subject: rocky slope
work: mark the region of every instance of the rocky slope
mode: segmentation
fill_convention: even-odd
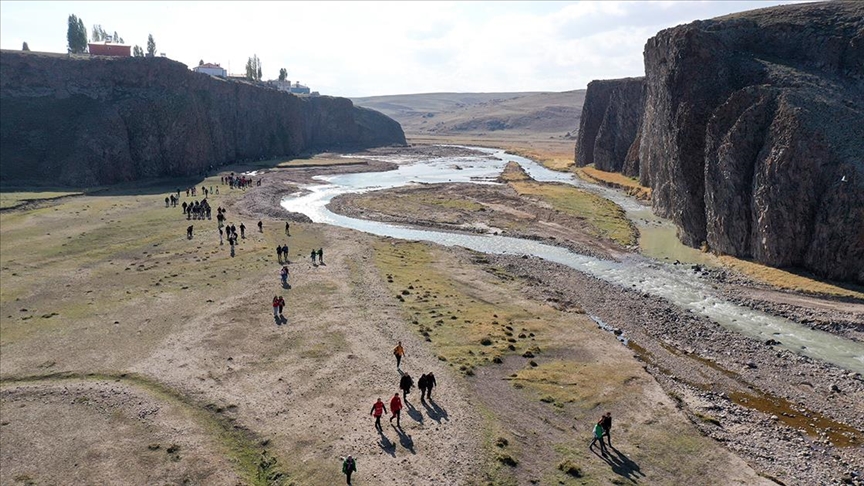
[[[638,163],[625,164],[625,160],[635,141],[644,108],[644,78],[625,78],[613,80],[595,80],[588,84],[585,97],[576,148],[575,161],[578,166],[594,164],[597,169],[612,172],[621,172],[633,176],[638,175]]]
[[[71,185],[107,184],[150,177],[188,175],[238,160],[259,159],[341,147],[357,148],[406,143],[399,123],[375,111],[354,106],[349,99],[329,97],[300,97],[235,81],[228,81],[192,72],[183,64],[163,58],[71,57],[64,55],[3,50],[0,54],[0,157],[0,174],[4,181],[16,180]]]
[[[646,68],[644,111],[624,161],[638,161],[641,183],[652,188],[654,211],[675,221],[681,241],[695,247],[706,241],[713,250],[780,267],[802,267],[826,278],[864,283],[864,71],[864,3],[829,2],[767,8],[684,25],[662,31],[647,41],[644,54]],[[584,109],[603,109],[603,114],[583,111],[584,136],[580,131],[580,143],[596,146],[601,138],[584,122],[627,107],[612,108],[601,103],[589,104],[590,88]],[[617,137],[629,137],[629,128]]]

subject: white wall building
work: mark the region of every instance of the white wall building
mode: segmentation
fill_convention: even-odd
[[[193,71],[201,73],[220,77],[224,78],[227,77],[227,71],[218,64],[206,63],[198,66],[193,67]]]

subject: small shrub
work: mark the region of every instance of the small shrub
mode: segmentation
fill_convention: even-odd
[[[500,437],[496,439],[495,444],[497,447],[502,448],[507,447],[505,446],[509,445],[509,441],[506,438],[502,437]]]
[[[583,474],[581,468],[576,465],[570,460],[565,460],[558,465],[558,469],[570,476],[577,478],[582,477]]]
[[[492,344],[492,340],[488,337],[485,337],[480,341],[481,345],[488,346]]]
[[[518,466],[518,461],[514,458],[508,454],[500,454],[496,457],[498,461],[503,464],[512,467]]]

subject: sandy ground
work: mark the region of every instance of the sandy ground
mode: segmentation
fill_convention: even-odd
[[[713,408],[727,435],[709,431],[694,415],[696,399],[715,407],[722,398],[676,396],[669,376],[704,376],[705,369],[679,364],[659,351],[664,344],[685,349],[687,334],[664,336],[660,330],[669,318],[650,317],[657,327],[627,328],[652,355],[671,362],[672,372],[619,344],[613,335],[598,329],[579,308],[589,309],[622,326],[647,318],[642,296],[616,291],[532,260],[493,261],[456,248],[416,247],[339,228],[313,224],[284,213],[273,204],[316,174],[345,170],[379,170],[374,152],[365,166],[278,169],[262,173],[263,183],[246,191],[221,190],[210,204],[227,208],[229,221],[248,226],[234,258],[218,240],[215,221],[187,221],[176,208],[163,208],[164,192],[73,197],[35,208],[3,212],[0,303],[0,402],[2,481],[51,483],[76,464],[88,466],[80,482],[126,484],[188,482],[194,484],[340,484],[340,457],[357,456],[356,484],[695,484],[772,484],[759,473],[781,478],[786,484],[826,483],[862,468],[861,447],[833,448],[822,443],[814,454],[825,463],[801,472],[814,443],[806,434],[782,451],[782,460],[773,464],[731,439],[747,424],[788,432],[760,413],[735,426]],[[757,370],[728,386],[763,386],[757,374],[802,373],[803,382],[826,372],[842,392],[801,392],[805,407],[849,424],[862,424],[860,378],[788,357],[772,365],[772,353],[761,350]],[[375,432],[369,411],[375,399],[395,394],[399,377],[391,350],[400,339],[408,352],[401,368],[415,377],[433,370],[439,382],[434,401],[424,404],[413,393],[399,429],[386,425],[382,435]],[[600,457],[586,449],[590,425],[605,409],[615,413],[614,456]],[[274,246],[290,245],[290,288],[280,287]],[[537,337],[506,336],[492,318],[501,313],[533,332]],[[455,320],[437,327],[417,314],[446,308]],[[270,303],[275,293],[288,301],[284,321],[274,319]],[[416,293],[395,298],[406,285],[438,289],[426,298]],[[483,349],[474,328],[494,333],[495,344]],[[323,247],[325,265],[312,264],[308,251]],[[580,478],[561,471],[564,460],[578,465]],[[113,383],[97,376],[121,377],[129,372],[137,381]],[[483,324],[460,321],[457,315],[484,315]],[[93,430],[78,441],[71,423]],[[649,310],[679,314],[652,300]],[[484,350],[494,348],[502,359],[496,365]],[[179,462],[164,446],[179,445]],[[189,223],[196,227],[194,239],[184,238]],[[285,220],[292,220],[290,237],[283,232]],[[537,346],[534,359],[522,353]],[[203,183],[219,185],[218,176]],[[722,373],[703,378],[720,381]]]

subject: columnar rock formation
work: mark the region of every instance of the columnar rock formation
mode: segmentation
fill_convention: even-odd
[[[644,109],[638,134],[632,137],[627,161],[638,159],[640,182],[652,188],[654,211],[673,220],[679,226],[679,238],[692,247],[704,242],[720,253],[752,258],[772,266],[806,268],[824,277],[864,283],[864,24],[864,3],[831,2],[767,8],[666,29],[647,41],[644,54],[646,72]],[[584,124],[579,139],[596,164],[600,131]],[[600,117],[589,104],[590,84],[581,121]],[[617,109],[602,105],[603,115]],[[577,147],[577,164],[583,150]]]
[[[115,58],[103,57],[77,58],[63,55],[3,50],[0,54],[0,155],[0,175],[5,180],[26,180],[74,185],[106,184],[149,177],[188,175],[238,160],[259,159],[340,147],[355,148],[406,143],[400,124],[376,111],[355,107],[349,99],[330,97],[301,97],[241,82],[224,80],[189,71],[185,65],[165,58]]]
[[[636,137],[644,108],[644,78],[627,78],[614,80],[595,80],[588,84],[580,124],[579,136],[576,148],[576,163],[580,166],[592,164],[600,170],[624,173],[630,175],[638,175],[638,163],[624,164]]]

